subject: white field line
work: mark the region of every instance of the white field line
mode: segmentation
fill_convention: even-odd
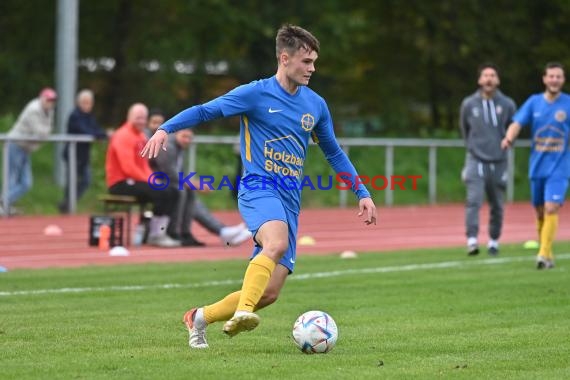
[[[479,265],[497,265],[515,262],[532,261],[536,260],[534,256],[524,256],[519,257],[503,257],[474,260],[451,261],[420,264],[413,264],[394,266],[369,268],[349,269],[335,271],[307,273],[291,276],[290,280],[309,280],[319,278],[338,277],[347,275],[397,272],[453,268],[461,268]],[[0,291],[0,297],[74,293],[135,291],[169,289],[181,289],[202,288],[216,286],[241,284],[242,279],[236,280],[208,281],[204,282],[183,284],[132,285],[128,286],[89,287],[69,288],[61,288],[9,291]],[[561,260],[570,259],[570,253],[556,255],[556,260]]]

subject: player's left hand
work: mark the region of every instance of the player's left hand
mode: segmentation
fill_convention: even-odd
[[[377,214],[375,205],[371,198],[362,198],[359,202],[359,211],[358,216],[361,216],[365,214],[366,220],[363,222],[367,225],[373,224],[376,225]]]

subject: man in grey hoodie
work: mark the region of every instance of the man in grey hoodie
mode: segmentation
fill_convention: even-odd
[[[506,151],[502,150],[500,144],[505,135],[506,130],[516,110],[516,106],[513,100],[497,89],[500,83],[498,69],[494,64],[484,63],[478,69],[478,81],[479,89],[474,93],[463,100],[460,111],[460,126],[467,148],[465,163],[462,173],[462,178],[466,185],[467,191],[467,196],[465,208],[465,219],[468,255],[473,256],[479,253],[478,237],[479,229],[479,212],[486,194],[490,207],[488,254],[495,256],[499,253],[499,239],[501,234],[503,219],[503,207],[507,176],[507,158]]]

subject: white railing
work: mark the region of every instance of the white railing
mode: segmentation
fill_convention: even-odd
[[[68,185],[68,204],[69,212],[73,214],[76,210],[77,196],[77,170],[76,151],[77,143],[90,143],[95,141],[94,137],[85,135],[71,135],[67,134],[51,135],[45,139],[14,138],[4,134],[0,134],[0,142],[2,145],[3,156],[2,161],[2,205],[5,211],[4,216],[9,216],[8,191],[8,181],[10,168],[8,162],[8,149],[6,149],[6,143],[15,141],[46,142],[55,143],[60,142],[69,143],[68,161],[69,165],[67,187]]]
[[[394,149],[401,147],[409,147],[428,148],[428,190],[430,203],[437,203],[437,170],[438,166],[437,153],[438,148],[464,148],[464,142],[460,139],[413,139],[391,138],[339,138],[338,140],[346,154],[349,155],[351,147],[385,147],[385,177],[390,178],[394,173]],[[76,175],[76,149],[77,143],[84,142],[91,143],[96,140],[91,136],[62,134],[50,136],[44,139],[25,139],[9,137],[5,134],[0,134],[0,142],[3,146],[2,175],[2,200],[4,209],[8,211],[8,178],[9,174],[8,151],[5,147],[6,142],[13,141],[21,141],[48,142],[52,143],[61,142],[69,143],[69,165],[67,187],[68,185],[68,205],[70,213],[75,213],[77,201]],[[239,143],[239,136],[207,136],[203,135],[194,137],[194,143],[189,147],[188,167],[191,172],[197,171],[195,165],[199,144],[218,144],[233,145]],[[514,197],[514,177],[515,149],[510,149],[508,156],[508,169],[507,200],[512,201]],[[393,205],[393,191],[384,191],[385,205]],[[347,191],[339,191],[339,206],[344,207],[347,202]],[[529,147],[531,142],[527,140],[517,141],[516,147]]]
[[[394,173],[394,149],[400,147],[409,147],[428,148],[428,182],[429,202],[433,204],[437,202],[437,169],[438,165],[437,156],[437,152],[438,148],[460,148],[465,149],[465,145],[463,139],[415,139],[393,138],[338,138],[340,145],[348,156],[351,147],[385,147],[385,171],[384,176],[389,179]],[[205,136],[203,135],[194,137],[194,143],[190,146],[188,167],[191,172],[197,171],[195,165],[198,146],[201,144],[224,144],[231,145],[239,143],[239,137],[235,136]],[[514,177],[515,149],[510,149],[508,153],[508,166],[507,201],[511,202],[514,198]],[[347,203],[347,191],[339,191],[339,206],[344,207]],[[384,191],[386,205],[393,205],[393,191]],[[518,140],[515,148],[526,147],[530,147],[530,140]]]

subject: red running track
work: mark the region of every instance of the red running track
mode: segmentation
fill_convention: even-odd
[[[247,259],[251,250],[251,243],[247,242],[239,247],[225,247],[216,236],[211,235],[197,224],[193,226],[195,237],[207,243],[206,247],[179,248],[169,249],[144,246],[130,248],[130,257],[111,257],[106,253],[88,245],[89,215],[72,216],[19,216],[0,219],[0,265],[10,270],[20,268],[73,267],[89,265],[108,265],[128,263],[167,262],[184,262],[200,260]],[[452,205],[379,208],[379,223],[375,226],[365,226],[357,216],[357,209],[308,209],[301,211],[299,237],[310,236],[315,239],[315,245],[298,245],[298,255],[339,253],[345,250],[353,250],[357,252],[379,252],[393,250],[420,248],[456,247],[464,250],[464,213],[462,204]],[[536,238],[534,214],[530,204],[526,203],[507,204],[502,243],[521,242]],[[567,216],[570,211],[563,208],[557,240],[570,240],[570,220]],[[485,245],[487,237],[488,208],[484,207],[481,214],[480,242]],[[241,222],[238,212],[216,212],[217,216],[228,225]],[[47,225],[58,225],[63,231],[62,236],[46,236],[43,231]]]

